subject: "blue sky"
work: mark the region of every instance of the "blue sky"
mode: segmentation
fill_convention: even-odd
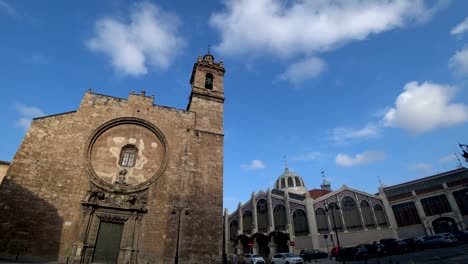
[[[458,142],[468,144],[468,1],[391,1],[328,1],[246,0],[212,1],[21,1],[0,0],[0,75],[2,95],[0,99],[2,142],[0,146],[0,159],[11,161],[33,117],[76,110],[87,88],[92,88],[94,92],[126,98],[131,90],[144,90],[155,95],[155,103],[185,109],[190,91],[189,80],[192,66],[198,55],[206,53],[209,44],[216,60],[223,60],[226,68],[225,83],[225,130],[224,197],[225,205],[232,213],[239,201],[246,202],[252,193],[272,187],[276,179],[284,171],[284,155],[290,169],[303,177],[309,189],[320,187],[322,168],[335,189],[345,185],[372,193],[378,192],[379,176],[384,185],[391,185],[456,168],[458,163],[454,154],[459,152]]]

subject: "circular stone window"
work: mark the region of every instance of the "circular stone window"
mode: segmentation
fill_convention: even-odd
[[[127,117],[129,118],[121,118],[110,121],[100,126],[92,135],[87,145],[86,156],[86,166],[93,182],[98,185],[108,190],[124,192],[130,192],[140,190],[146,188],[160,176],[164,170],[167,163],[166,146],[166,141],[159,129],[152,124],[142,119]]]

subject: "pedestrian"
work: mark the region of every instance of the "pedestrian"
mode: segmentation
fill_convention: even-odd
[[[237,258],[236,253],[233,253],[232,258],[232,262],[233,264],[237,264]]]

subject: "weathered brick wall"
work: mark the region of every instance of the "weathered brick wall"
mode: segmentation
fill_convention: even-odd
[[[168,160],[166,169],[156,181],[149,186],[148,209],[142,220],[142,228],[139,240],[139,260],[143,263],[172,263],[175,254],[177,227],[177,215],[170,214],[174,205],[187,206],[190,215],[183,215],[181,223],[181,240],[179,254],[181,263],[211,263],[220,259],[222,239],[222,200],[223,136],[218,134],[196,131],[197,118],[207,118],[194,112],[153,105],[153,98],[142,95],[130,94],[128,100],[87,92],[84,97],[77,111],[34,120],[11,164],[8,174],[0,188],[0,207],[2,211],[0,215],[0,257],[14,256],[20,251],[22,259],[57,260],[63,262],[72,254],[83,219],[81,202],[84,198],[91,182],[85,166],[85,157],[86,143],[97,127],[108,121],[122,117],[136,117],[145,120],[158,127],[167,140]],[[215,123],[210,123],[216,131],[222,132],[222,105],[213,112],[218,116]],[[201,109],[205,103],[209,105],[208,101],[199,101]]]
[[[0,161],[0,185],[3,179],[6,174],[9,167],[9,162]]]

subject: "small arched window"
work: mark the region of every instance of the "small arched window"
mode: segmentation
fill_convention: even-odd
[[[298,177],[295,178],[296,187],[301,187],[301,185],[300,181]]]
[[[212,74],[211,73],[207,73],[206,75],[205,84],[205,88],[211,90],[213,89],[213,81],[214,79]]]
[[[366,228],[376,228],[375,223],[372,212],[370,206],[368,202],[364,200],[362,200],[360,204],[361,206],[361,210],[364,221]]]
[[[266,233],[268,229],[269,224],[268,211],[268,205],[266,200],[262,199],[257,203],[257,208],[256,206],[257,212],[257,219],[258,231],[261,232]]]
[[[324,209],[320,208],[319,208],[315,211],[315,215],[317,224],[317,228],[320,234],[321,233],[327,233],[329,232],[328,223],[327,217]]]
[[[342,211],[347,230],[362,230],[362,223],[360,214],[358,210],[357,205],[355,201],[352,197],[348,196],[347,196],[342,199],[342,206],[343,210]]]
[[[238,222],[235,220],[234,220],[230,223],[229,230],[229,237],[230,241],[235,241],[236,235],[237,237],[238,229]]]
[[[304,210],[299,209],[295,211],[294,211],[293,215],[294,231],[295,236],[304,236],[308,235],[309,231],[307,218],[306,214]]]
[[[286,211],[285,206],[281,205],[278,205],[274,208],[273,213],[274,222],[275,230],[278,231],[285,231],[286,229],[287,220],[286,219]]]
[[[388,225],[388,224],[387,220],[386,215],[381,205],[377,204],[374,207],[374,211],[377,221],[378,226],[381,227],[387,227]]]
[[[135,164],[137,156],[138,150],[134,145],[126,145],[121,149],[120,158],[120,165],[126,167],[133,167]]]
[[[294,187],[294,185],[293,181],[291,177],[288,177],[288,184],[287,182],[288,186],[289,187]]]
[[[281,187],[283,190],[286,186],[286,181],[284,177],[281,181]]]

